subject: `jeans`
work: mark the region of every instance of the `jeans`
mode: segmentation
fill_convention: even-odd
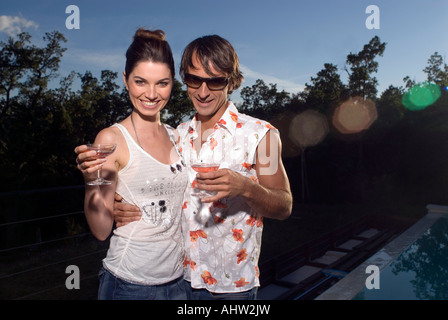
[[[185,283],[182,277],[165,284],[159,285],[142,285],[130,283],[126,281],[116,277],[108,271],[103,268],[99,272],[100,283],[98,295],[98,300],[186,300],[187,298],[185,286]]]
[[[185,281],[185,286],[187,294],[188,300],[256,300],[257,292],[259,287],[254,287],[253,289],[246,291],[242,292],[226,293],[214,293],[209,291],[205,289],[196,289],[192,288],[190,282]]]

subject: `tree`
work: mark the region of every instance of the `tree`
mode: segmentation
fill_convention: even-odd
[[[409,89],[416,85],[416,84],[415,80],[412,79],[408,76],[407,76],[403,78],[403,82],[405,83],[405,88],[408,89]]]
[[[436,51],[428,60],[428,66],[423,70],[427,75],[427,80],[436,84],[442,87],[448,86],[448,65],[444,61],[443,57]]]
[[[243,99],[243,103],[239,108],[241,112],[263,119],[269,119],[285,107],[291,100],[290,94],[284,91],[278,92],[276,84],[272,84],[266,85],[262,79],[258,79],[252,87],[244,87],[241,91],[241,96]]]
[[[339,102],[342,97],[345,96],[346,87],[342,82],[338,73],[337,72],[337,66],[332,64],[326,63],[323,69],[317,73],[317,77],[311,77],[311,84],[305,84],[304,98],[307,105],[323,113],[327,112],[327,108],[335,103]]]
[[[30,181],[31,176],[45,171],[44,158],[48,159],[54,152],[47,153],[49,146],[48,141],[51,136],[50,124],[54,119],[55,102],[51,94],[47,89],[49,81],[57,76],[60,60],[65,50],[60,44],[66,41],[61,33],[55,31],[50,33],[46,33],[44,37],[45,45],[40,47],[31,44],[30,35],[26,33],[19,34],[16,39],[10,37],[7,43],[1,43],[0,60],[2,67],[0,73],[0,108],[1,112],[0,123],[0,130],[1,142],[0,146],[1,164],[11,179],[11,186],[21,186],[26,180]]]
[[[0,45],[2,48],[0,52],[0,94],[5,97],[2,97],[0,113],[2,120],[6,114],[11,112],[10,108],[11,104],[11,95],[14,90],[22,88],[23,84],[21,81],[25,75],[29,68],[31,58],[30,53],[31,50],[29,45],[31,36],[26,33],[21,33],[16,37],[19,39],[15,40],[11,36],[7,43],[1,42]]]
[[[348,87],[352,96],[360,96],[365,98],[376,99],[377,90],[376,87],[378,83],[376,78],[371,75],[377,72],[378,68],[378,64],[375,60],[378,56],[382,56],[386,47],[386,43],[381,43],[379,37],[375,35],[366,46],[365,44],[362,50],[356,54],[351,53],[347,56],[346,65],[346,70],[349,76],[349,82]],[[347,67],[351,70],[349,71]]]
[[[30,49],[28,75],[27,80],[21,88],[21,93],[31,98],[30,107],[33,108],[36,104],[42,92],[47,89],[49,81],[57,76],[57,71],[58,71],[61,58],[66,49],[61,46],[61,42],[65,42],[67,41],[63,35],[57,31],[47,32],[43,38],[47,45],[46,47],[40,48],[33,45]]]
[[[382,94],[377,104],[378,116],[379,121],[386,124],[388,127],[400,121],[403,117],[406,110],[402,103],[402,97],[404,92],[403,88],[390,85]]]
[[[186,91],[182,89],[182,83],[181,83],[175,79],[170,99],[166,106],[161,113],[162,122],[166,123],[170,125],[175,128],[181,123],[190,118],[195,114],[195,110],[189,97]]]
[[[109,70],[102,70],[100,79],[96,78],[90,71],[86,71],[84,74],[78,73],[78,76],[81,81],[81,88],[65,106],[68,111],[72,122],[75,124],[73,133],[77,138],[76,143],[82,143],[93,142],[96,135],[100,130],[122,120],[130,113],[131,105],[128,99],[128,95],[126,91],[118,92],[119,86],[115,84],[117,73]]]

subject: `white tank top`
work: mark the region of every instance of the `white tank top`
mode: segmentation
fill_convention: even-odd
[[[124,197],[123,201],[138,206],[143,215],[140,220],[115,229],[110,241],[110,246],[106,257],[103,261],[103,266],[116,276],[130,282],[139,284],[154,285],[162,284],[174,280],[183,274],[184,244],[181,227],[181,214],[184,193],[188,179],[184,161],[175,143],[172,128],[165,125],[178,158],[178,161],[171,164],[164,164],[156,160],[136,143],[125,127],[120,124],[112,125],[119,128],[125,138],[129,151],[129,162],[123,169],[118,172],[117,193]]]

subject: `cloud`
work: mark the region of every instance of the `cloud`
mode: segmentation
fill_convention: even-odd
[[[99,67],[103,69],[107,69],[112,70],[117,69],[121,71],[124,70],[125,58],[124,54],[114,54],[98,53],[88,53],[79,55],[80,61],[93,66]]]
[[[92,50],[78,49],[69,49],[64,57],[64,59],[75,66],[75,68],[83,67],[86,70],[94,71],[99,70],[110,70],[115,71],[119,73],[124,70],[125,60],[125,55],[122,53],[111,53],[93,52]]]
[[[277,88],[280,90],[284,90],[289,93],[297,93],[304,90],[305,86],[302,84],[296,83],[292,81],[287,80],[278,78],[273,76],[267,75],[254,71],[243,65],[240,65],[240,69],[242,70],[245,79],[252,79],[256,80],[259,79],[263,80],[267,84],[277,84]]]
[[[14,36],[22,32],[24,28],[25,29],[32,27],[36,29],[38,28],[38,24],[32,21],[26,19],[20,16],[9,16],[1,15],[0,18],[0,32],[4,32],[10,36]]]

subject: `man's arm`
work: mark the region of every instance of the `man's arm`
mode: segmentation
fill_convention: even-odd
[[[215,191],[219,193],[215,196],[202,199],[203,202],[210,202],[217,201],[226,197],[233,198],[237,196],[242,196],[252,209],[265,217],[282,220],[286,219],[290,216],[292,209],[292,196],[289,181],[281,159],[281,150],[282,148],[280,138],[277,133],[269,131],[262,140],[257,148],[257,152],[255,168],[257,172],[258,182],[255,181],[229,169],[222,169],[211,173],[198,174],[196,180],[200,189]]]
[[[126,225],[131,222],[141,220],[141,213],[139,207],[135,206],[131,204],[122,203],[122,197],[116,193],[115,194],[113,209],[113,215],[115,223],[117,228]]]
[[[289,180],[282,161],[282,147],[280,138],[278,134],[271,131],[269,131],[261,141],[257,149],[256,163],[255,167],[257,174],[259,183],[250,180],[242,196],[251,207],[265,217],[282,220],[286,219],[290,216],[292,209],[292,195]]]

